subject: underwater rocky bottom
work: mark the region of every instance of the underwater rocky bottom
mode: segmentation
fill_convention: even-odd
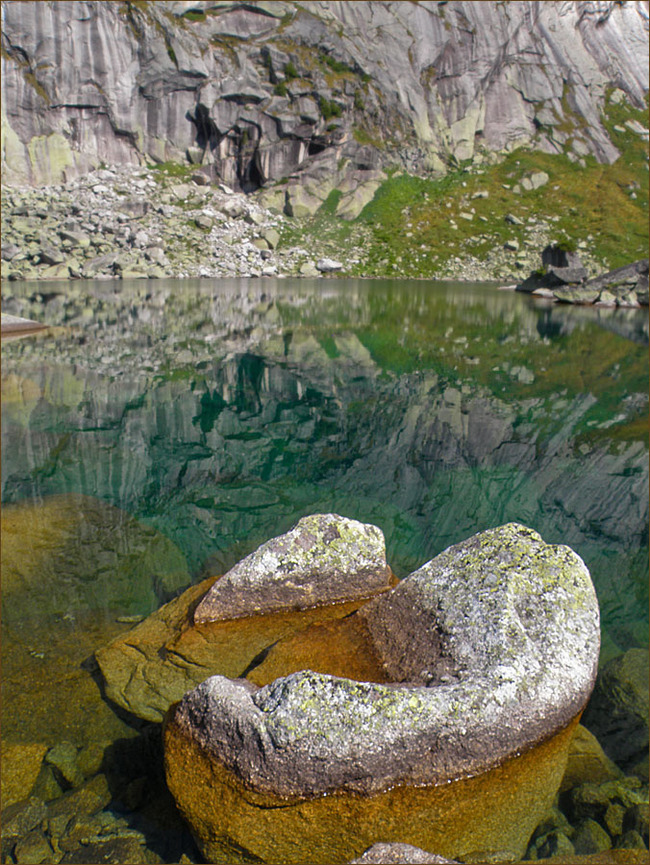
[[[260,615],[258,598],[269,595],[268,581],[248,595],[252,607],[233,620],[202,621],[197,609],[220,607],[206,598],[239,590],[251,575],[244,569],[193,587],[138,624],[123,622],[67,633],[84,665],[62,663],[66,623],[61,623],[51,657],[33,657],[36,690],[57,691],[46,710],[36,700],[33,715],[48,711],[59,740],[35,745],[23,729],[23,741],[3,746],[3,860],[9,862],[302,862],[347,862],[377,841],[397,840],[465,861],[509,861],[609,851],[610,861],[636,861],[634,849],[647,856],[647,770],[637,759],[643,738],[642,699],[613,707],[621,682],[640,682],[646,653],[633,649],[602,670],[593,699],[611,702],[604,715],[627,717],[626,752],[612,750],[613,734],[603,729],[604,742],[625,766],[617,767],[578,720],[594,683],[598,638],[597,608],[586,569],[568,548],[551,548],[529,529],[508,525],[449,549],[397,585],[376,548],[356,559],[357,574],[372,572],[370,583],[355,578],[356,598],[344,587],[342,602],[301,609],[300,596],[314,599],[318,581],[295,579],[297,595]],[[200,846],[196,847],[166,788],[160,725],[147,719],[155,709],[160,720],[169,705],[165,752],[167,781]],[[476,668],[498,674],[490,683],[499,700],[473,705]],[[340,731],[321,727],[328,713],[355,734],[331,748],[323,772],[314,769]],[[456,707],[456,717],[431,747],[431,727],[421,737],[423,715],[438,721]],[[572,585],[582,585],[582,596],[556,596],[566,574],[555,551],[567,551]],[[538,684],[544,710],[515,719],[515,710]],[[479,556],[484,596],[467,579],[467,565]],[[28,628],[12,623],[17,652],[29,655]],[[70,700],[74,680],[84,680],[88,701],[81,707]],[[520,543],[541,553],[535,581]],[[10,659],[4,697],[20,700]],[[437,628],[426,632],[427,604],[435,604]],[[235,672],[223,672],[228,646],[236,653]],[[293,751],[298,762],[274,765],[272,757]],[[322,533],[332,542],[341,523],[334,521]],[[112,636],[113,640],[97,653],[101,676],[90,652]],[[233,742],[255,745],[223,750],[230,734]],[[112,689],[112,705],[101,699],[100,688]],[[85,729],[86,745],[76,746],[78,728]],[[258,714],[276,725],[257,727]],[[377,721],[389,737],[379,743]],[[233,714],[233,705],[244,706],[248,715]],[[471,602],[472,615],[457,616]],[[463,577],[449,584],[454,568]],[[440,706],[440,693],[454,697]],[[329,564],[342,567],[337,553]],[[335,582],[327,572],[321,585]],[[450,585],[448,600],[439,591]],[[480,729],[488,732],[481,748]]]

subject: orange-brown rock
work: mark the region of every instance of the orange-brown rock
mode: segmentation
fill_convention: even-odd
[[[594,684],[599,647],[599,617],[594,589],[584,563],[568,547],[546,545],[535,531],[510,523],[455,545],[346,619],[310,627],[280,640],[248,673],[248,680],[213,676],[185,696],[168,714],[165,733],[165,756],[168,784],[208,861],[225,863],[235,850],[267,862],[328,862],[346,862],[379,840],[412,844],[444,856],[471,861],[522,856],[532,831],[548,809],[560,785],[573,732]]]
[[[447,858],[484,862],[501,852],[505,858],[522,855],[532,831],[552,802],[563,773],[567,749],[577,721],[539,747],[491,771],[472,778],[434,786],[400,786],[372,796],[344,793],[309,798],[264,796],[245,787],[237,776],[212,759],[197,742],[189,742],[173,720],[165,727],[165,761],[168,784],[192,830],[207,862],[228,863],[241,857],[248,861],[302,865],[306,860],[315,865],[338,865],[357,857],[377,840],[402,842],[427,849]]]

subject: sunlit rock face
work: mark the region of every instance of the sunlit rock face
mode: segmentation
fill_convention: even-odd
[[[618,156],[599,118],[606,87],[623,89],[632,103],[641,106],[648,84],[647,11],[643,3],[397,3],[369,2],[195,3],[7,2],[3,4],[3,174],[5,182],[58,183],[104,163],[191,159],[209,166],[227,182],[248,191],[306,168],[318,195],[326,197],[342,157],[348,159],[348,179],[375,181],[377,167],[399,160],[409,169],[444,169],[444,165],[528,143],[554,153],[566,145],[609,162]],[[289,198],[299,210],[298,183]]]
[[[515,858],[522,855],[536,821],[552,801],[563,773],[571,731],[591,692],[595,680],[599,647],[599,608],[587,569],[573,550],[546,545],[537,533],[515,523],[474,536],[446,551],[355,613],[368,628],[372,650],[389,676],[387,685],[333,676],[315,664],[259,688],[249,681],[213,676],[187,694],[169,713],[165,731],[167,780],[208,861],[217,861],[233,843],[266,861],[299,861],[291,851],[290,821],[305,822],[316,862],[338,862],[359,854],[374,840],[404,840],[444,854],[462,857],[507,851]],[[453,785],[466,778],[456,790],[458,804],[444,831],[425,825],[413,828],[412,804],[429,811],[444,807]],[[280,818],[260,817],[266,831],[244,834],[254,811],[266,814],[282,811]],[[502,802],[525,799],[527,811],[520,825]],[[536,796],[528,788],[533,765],[539,781]],[[480,828],[487,801],[491,802],[489,829]],[[463,800],[471,788],[471,808]],[[377,822],[372,830],[368,824],[372,814]]]
[[[376,526],[366,525],[333,514],[304,516],[290,532],[266,543],[239,563],[212,586],[193,614],[195,623],[235,619],[256,614],[280,611],[288,608],[297,610],[366,598],[389,588],[391,572],[386,563],[383,533]]]

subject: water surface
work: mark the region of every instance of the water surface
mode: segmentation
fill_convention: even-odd
[[[602,611],[603,659],[648,642],[648,326],[646,312],[554,305],[485,285],[377,280],[238,280],[11,283],[3,288],[3,309],[53,326],[41,334],[2,344],[2,455],[3,551],[3,737],[18,741],[111,741],[134,733],[101,699],[89,659],[94,648],[129,627],[128,618],[147,614],[189,583],[225,570],[267,538],[288,530],[304,513],[335,512],[378,525],[386,536],[388,561],[402,577],[448,546],[488,527],[516,519],[540,532],[546,541],[569,544],[583,557],[593,575]],[[29,709],[37,692],[43,710]]]

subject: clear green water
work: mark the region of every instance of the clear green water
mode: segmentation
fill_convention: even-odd
[[[116,618],[147,613],[189,582],[226,569],[266,539],[286,530],[305,513],[331,511],[377,524],[385,533],[390,566],[401,577],[446,547],[488,527],[515,520],[535,528],[549,542],[570,544],[590,567],[601,605],[604,659],[648,642],[648,312],[556,306],[489,286],[378,280],[207,280],[24,284],[3,286],[3,310],[56,326],[40,335],[2,343],[2,502],[22,507],[5,509],[12,542],[3,562],[3,737],[19,741],[113,741],[134,735],[130,719],[120,719],[102,702],[89,659],[94,649],[129,626]],[[28,681],[44,706],[37,712],[24,692]],[[61,526],[43,530],[59,512]]]

